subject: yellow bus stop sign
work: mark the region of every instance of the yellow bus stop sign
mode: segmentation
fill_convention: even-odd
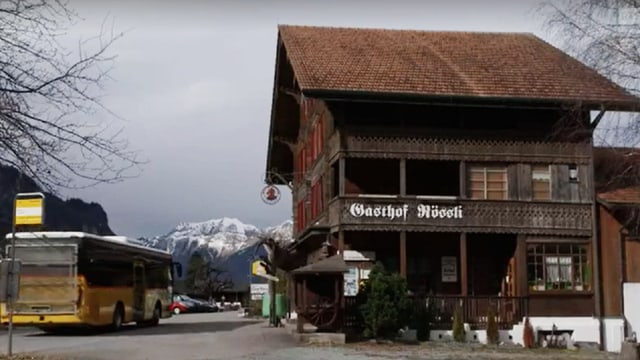
[[[278,282],[280,280],[275,276],[271,275],[267,273],[266,265],[263,261],[259,260],[257,260],[252,263],[251,269],[251,273],[256,276],[262,277],[270,280]]]
[[[37,193],[32,193],[28,194],[18,194],[15,201],[15,225],[43,225],[44,202],[44,198],[43,194]]]

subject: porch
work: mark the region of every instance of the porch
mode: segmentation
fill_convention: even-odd
[[[487,325],[487,314],[489,309],[493,309],[499,330],[508,330],[522,321],[528,314],[529,298],[524,296],[518,297],[484,296],[432,296],[416,298],[416,306],[426,304],[432,309],[433,317],[431,325],[432,330],[451,330],[453,325],[453,318],[456,307],[460,305],[463,322],[469,325],[472,330],[485,330]],[[355,296],[346,296],[344,299],[345,303],[344,312],[344,329],[356,330],[362,327],[362,320],[359,315],[357,301]]]
[[[404,231],[345,231],[334,234],[333,240],[349,267],[355,270],[352,281],[360,282],[368,278],[368,272],[375,262],[381,262],[388,271],[399,273],[407,279],[408,287],[413,296],[425,297],[434,295],[443,296],[494,296],[511,297],[524,294],[522,287],[526,287],[526,274],[522,271],[516,275],[516,261],[525,244],[514,234],[485,234],[412,232]]]

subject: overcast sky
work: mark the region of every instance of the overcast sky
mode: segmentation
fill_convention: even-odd
[[[107,212],[112,229],[120,235],[143,236],[164,234],[182,221],[198,221],[227,216],[261,227],[275,225],[291,217],[291,197],[287,187],[282,187],[283,198],[277,205],[265,205],[260,198],[264,175],[271,105],[277,32],[277,24],[292,24],[436,30],[531,32],[553,43],[542,30],[534,8],[538,2],[533,0],[445,1],[348,1],[214,1],[136,1],[134,5],[121,1],[97,1],[73,0],[71,4],[85,20],[74,27],[69,38],[96,36],[106,17],[117,32],[126,31],[125,35],[114,44],[111,52],[118,55],[112,82],[107,83],[105,105],[125,119],[125,134],[135,148],[140,149],[149,161],[140,177],[116,185],[104,185],[66,195],[100,203]]]

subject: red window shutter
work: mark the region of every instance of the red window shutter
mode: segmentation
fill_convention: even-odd
[[[320,202],[319,192],[320,188],[320,182],[318,181],[317,180],[315,185],[314,192],[314,197],[315,197],[314,201],[315,217],[318,217],[320,214],[320,206],[319,208]]]
[[[306,228],[309,223],[309,222],[311,219],[311,212],[307,210],[307,208],[306,204],[311,200],[309,196],[309,194],[308,192],[306,197],[305,195],[305,205],[304,210],[305,214],[304,219],[304,227]]]
[[[311,201],[310,208],[311,214],[310,218],[313,219],[314,219],[316,215],[315,203],[315,183],[314,183],[311,188],[311,192],[310,201]]]
[[[296,232],[297,234],[300,230],[300,219],[301,221],[300,212],[300,205],[298,202],[296,205],[296,224],[295,224]]]
[[[324,130],[323,132],[324,126],[324,116],[323,114],[320,118],[319,122],[318,131],[318,137],[319,153],[321,153],[323,148],[324,142],[324,135],[323,137]]]
[[[300,182],[300,153],[299,151],[296,155],[296,166],[294,172],[296,182]]]
[[[306,146],[304,146],[301,151],[301,176],[305,177],[304,176],[304,175],[306,171],[306,163],[307,165],[306,156]]]
[[[316,189],[315,182],[311,189],[311,202],[310,206],[311,210],[311,219],[315,219],[316,215],[316,207],[315,209],[316,203],[316,199],[315,195]]]
[[[309,135],[309,163],[311,163],[311,160],[312,162],[315,155],[316,147],[315,140],[313,137],[313,130],[311,130],[311,132]]]
[[[298,203],[297,206],[297,220],[296,224],[297,232],[300,232],[301,227],[302,215],[301,217],[300,207],[300,203]]]
[[[298,211],[299,215],[298,219],[298,232],[301,232],[304,228],[304,221],[305,223],[304,214],[304,202],[302,201],[301,200],[298,204]]]
[[[300,227],[299,231],[302,232],[305,226],[305,220],[304,205],[304,201],[302,201],[299,203],[300,211]]]
[[[320,155],[321,151],[321,140],[319,134],[320,134],[321,126],[321,122],[319,121],[316,125],[314,133],[316,149],[316,157],[318,157]]]
[[[324,210],[324,205],[323,186],[323,179],[321,176],[318,183],[318,197],[319,213],[322,213]]]
[[[314,125],[313,138],[314,136],[314,151],[316,155],[317,156],[319,152],[318,136],[318,129],[319,119]]]

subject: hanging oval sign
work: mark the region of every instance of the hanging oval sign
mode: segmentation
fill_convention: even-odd
[[[280,200],[281,194],[279,189],[274,185],[267,185],[262,189],[261,193],[261,197],[263,201],[267,204],[271,205],[275,204]]]

